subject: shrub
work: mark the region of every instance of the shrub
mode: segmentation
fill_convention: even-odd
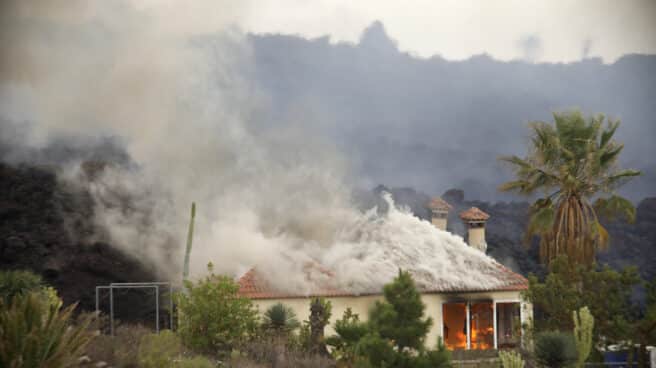
[[[535,356],[537,363],[544,367],[553,368],[561,368],[569,366],[576,361],[577,355],[574,347],[575,343],[571,335],[558,332],[545,332],[536,336],[535,347]]]
[[[112,366],[126,368],[137,368],[139,357],[139,344],[143,336],[148,335],[151,331],[140,325],[118,325],[115,329],[115,336],[101,334],[94,339],[87,345],[85,353],[92,361],[103,361],[111,364]]]
[[[11,304],[0,302],[0,366],[4,367],[45,368],[56,368],[68,366],[78,358],[85,346],[93,338],[93,334],[88,328],[92,321],[91,315],[76,326],[71,325],[71,317],[75,304],[61,310],[61,300],[52,301],[41,292],[32,292],[26,293],[20,292],[13,296]],[[57,294],[45,294],[53,297]]]
[[[335,367],[335,362],[331,358],[316,354],[312,354],[286,343],[286,339],[275,336],[270,336],[262,338],[255,339],[245,343],[241,347],[241,354],[234,354],[231,358],[229,366],[236,368],[274,367],[279,368],[320,368]]]
[[[300,326],[300,324],[292,308],[281,303],[274,304],[266,310],[263,316],[263,328],[279,333],[285,333],[293,331]]]
[[[43,283],[41,277],[29,271],[17,270],[6,270],[4,271],[0,271],[0,296],[5,304],[10,304],[12,298],[16,295],[24,294],[28,292],[40,290],[43,286]]]
[[[158,334],[153,333],[143,336],[139,344],[139,354],[138,359],[140,368],[155,368],[170,367],[174,366],[174,361],[182,352],[182,347],[179,337],[169,330],[165,330]]]
[[[197,282],[184,281],[185,291],[176,295],[179,315],[178,324],[179,322],[178,333],[184,345],[201,353],[229,353],[233,347],[254,335],[258,325],[257,312],[250,299],[238,295],[239,285],[229,277],[214,275],[211,263],[207,268],[210,274]]]
[[[525,363],[519,353],[514,351],[500,351],[499,356],[503,368],[524,368]]]
[[[177,368],[213,368],[217,366],[206,358],[201,356],[190,358],[183,358],[173,366]]]

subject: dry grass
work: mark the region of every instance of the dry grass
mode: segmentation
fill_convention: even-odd
[[[135,368],[138,367],[138,361],[139,343],[143,337],[152,331],[142,326],[136,325],[121,325],[116,328],[114,337],[108,335],[102,334],[98,336],[87,346],[86,355],[94,362],[104,361],[115,367]]]
[[[283,368],[322,368],[335,367],[335,361],[331,358],[305,352],[299,349],[289,346],[284,339],[278,338],[269,338],[250,342],[243,345],[241,349],[242,354],[237,356],[233,356],[230,361],[230,367],[239,368],[258,368],[262,367]]]

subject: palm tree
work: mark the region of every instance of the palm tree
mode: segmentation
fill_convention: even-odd
[[[293,309],[281,303],[277,303],[266,310],[263,316],[263,323],[264,327],[276,332],[288,332],[292,331],[300,326],[300,324]]]
[[[527,157],[509,156],[499,158],[512,165],[517,179],[506,183],[498,189],[505,191],[515,191],[525,195],[544,194],[532,204],[526,238],[529,242],[534,235],[540,236],[540,258],[542,262],[548,263],[559,255],[566,255],[572,262],[589,265],[593,262],[597,251],[608,247],[609,234],[600,223],[599,215],[609,219],[623,217],[630,222],[635,221],[635,208],[630,201],[617,195],[615,190],[632,178],[641,174],[638,170],[622,170],[618,168],[617,159],[624,146],[612,138],[621,122],[608,119],[600,115],[587,118],[577,111],[553,114],[554,124],[543,122],[531,123],[531,146]]]

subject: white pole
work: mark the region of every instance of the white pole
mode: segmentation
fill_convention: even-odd
[[[466,345],[466,349],[469,350],[471,349],[471,338],[470,334],[471,330],[470,321],[470,303],[466,301],[466,339],[467,337]]]
[[[498,349],[498,340],[497,342],[498,336],[498,332],[497,311],[497,303],[495,300],[493,303],[493,329],[494,345],[494,349]]]

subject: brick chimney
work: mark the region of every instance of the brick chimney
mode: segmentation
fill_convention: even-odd
[[[431,213],[431,221],[433,225],[439,229],[446,231],[448,214],[452,207],[445,201],[439,197],[435,197],[428,203],[428,207]]]
[[[487,244],[485,238],[485,224],[490,216],[486,213],[476,207],[471,207],[471,208],[460,213],[460,217],[464,223],[467,229],[467,242],[469,246],[478,249],[483,252],[486,252]]]

